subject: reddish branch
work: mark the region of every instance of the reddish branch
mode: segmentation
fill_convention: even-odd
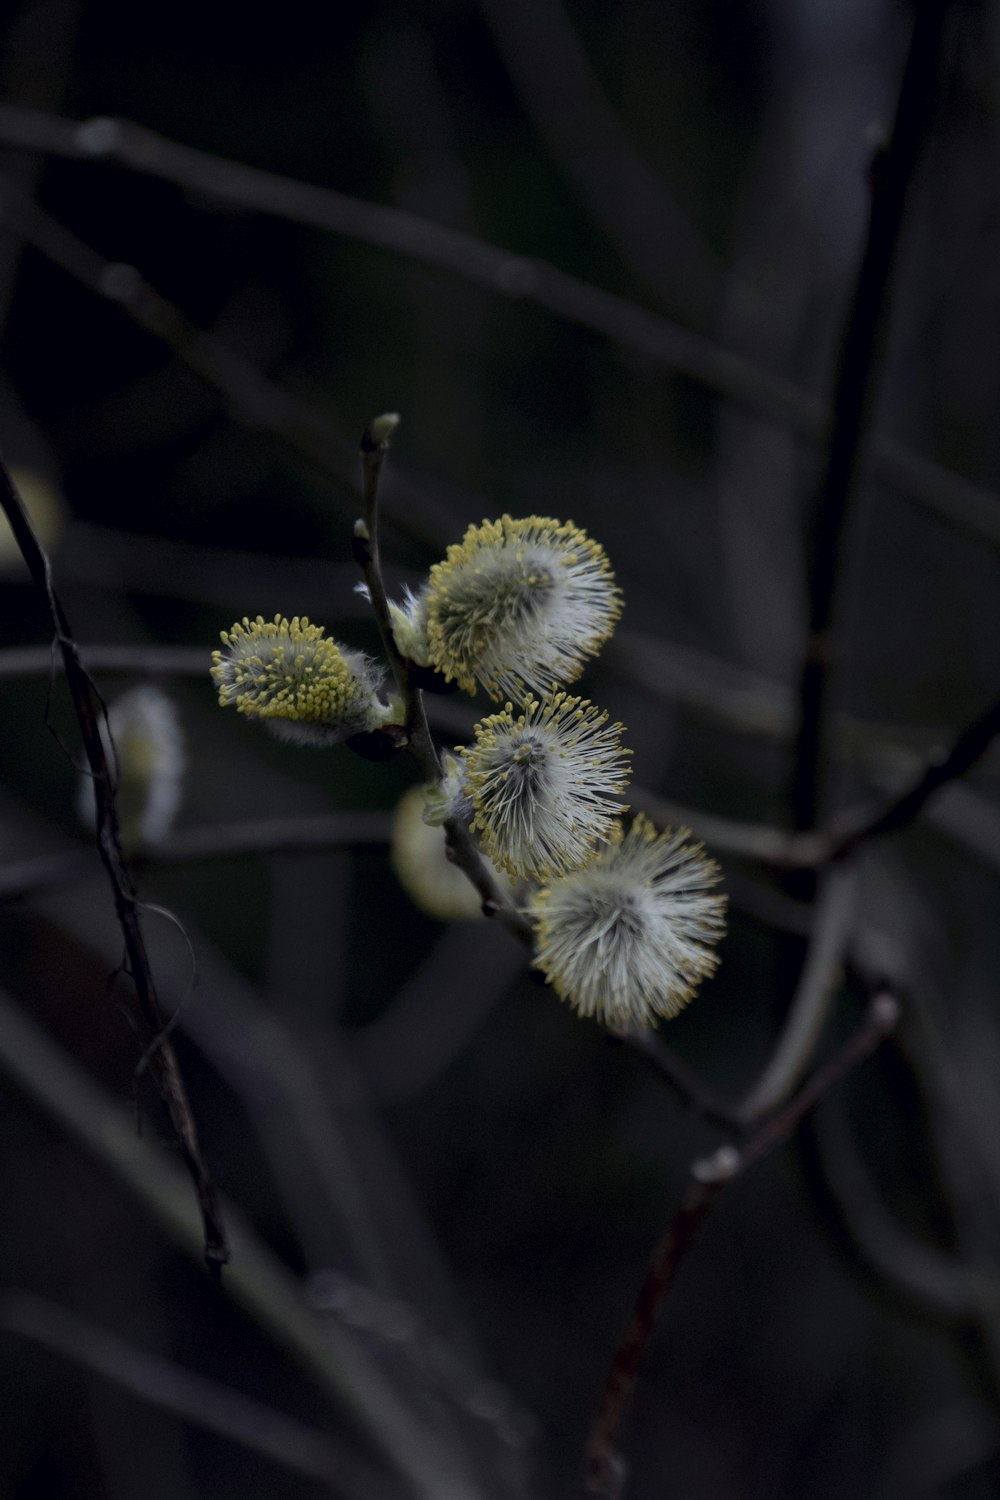
[[[623,1490],[625,1470],[618,1448],[619,1433],[660,1308],[695,1238],[725,1186],[790,1136],[808,1112],[856,1066],[869,1056],[897,1024],[900,1008],[895,996],[883,991],[871,1001],[861,1027],[839,1052],[806,1083],[794,1097],[739,1146],[723,1145],[711,1157],[693,1164],[691,1186],[668,1229],[654,1251],[630,1323],[615,1352],[598,1414],[586,1446],[585,1492],[605,1500],[618,1500]]]

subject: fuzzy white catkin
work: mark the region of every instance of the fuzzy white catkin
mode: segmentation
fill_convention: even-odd
[[[557,993],[583,1015],[596,1018],[613,1029],[652,1025],[658,1017],[674,1017],[692,997],[699,982],[713,972],[718,961],[714,948],[723,934],[725,898],[710,891],[720,878],[718,866],[688,839],[687,829],[658,831],[640,814],[626,833],[621,825],[591,866],[551,882],[532,899],[531,910],[537,933],[536,965],[546,974]]]
[[[174,704],[159,688],[149,683],[126,692],[109,706],[106,724],[100,723],[105,750],[115,778],[117,815],[123,844],[126,848],[156,847],[170,833],[181,805],[186,761],[182,728]],[[78,796],[78,815],[89,828],[94,826],[96,813],[93,781],[88,775],[81,778]]]
[[[426,648],[431,664],[444,676],[471,693],[478,682],[493,699],[521,702],[530,694],[543,694],[574,681],[611,633],[621,613],[621,596],[604,550],[575,524],[538,516],[516,519],[508,515],[470,527],[461,542],[448,549],[445,559],[430,569],[426,600]]]

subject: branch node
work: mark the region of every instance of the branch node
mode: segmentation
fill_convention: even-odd
[[[691,1167],[691,1175],[698,1183],[709,1184],[725,1182],[738,1175],[743,1165],[742,1155],[734,1146],[727,1144],[720,1147],[709,1156],[695,1161]]]

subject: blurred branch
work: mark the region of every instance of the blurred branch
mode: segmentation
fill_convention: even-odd
[[[232,610],[234,619],[243,617],[248,597],[255,601],[255,609],[267,618],[285,610],[291,598],[299,610],[321,618],[360,618],[364,604],[355,593],[356,571],[352,563],[333,560],[328,556],[286,557],[267,552],[248,552],[172,540],[162,535],[150,536],[73,520],[60,540],[57,562],[63,581],[207,604],[213,611]]]
[[[76,649],[84,668],[89,672],[132,674],[148,677],[192,677],[208,679],[210,655],[205,649],[138,645],[81,645]],[[0,649],[0,682],[47,675],[65,670],[63,661],[48,647],[11,647]]]
[[[856,1255],[897,1295],[905,1298],[921,1311],[952,1319],[973,1321],[981,1312],[984,1289],[977,1287],[977,1279],[957,1257],[929,1244],[904,1229],[888,1211],[851,1136],[845,1113],[832,1105],[816,1123],[815,1136],[824,1189],[832,1196],[839,1234],[846,1235]]]
[[[320,470],[351,487],[352,449],[321,414],[263,374],[256,366],[211,334],[194,325],[181,310],[153,289],[134,266],[108,261],[0,177],[0,221],[14,228],[27,243],[96,295],[114,304],[141,328],[168,346],[177,358],[227,399],[235,415],[255,428],[279,438]],[[399,477],[399,530],[435,545],[452,530],[449,512],[418,487]]]
[[[62,105],[72,74],[76,40],[81,18],[82,0],[26,0],[14,16],[14,6],[9,7],[0,60],[0,97],[15,107],[56,110]],[[22,247],[16,234],[0,233],[0,334],[5,333]],[[10,147],[0,155],[0,172],[9,173],[23,192],[33,195],[45,166],[45,150],[18,153]]]
[[[80,123],[0,103],[0,139],[9,145],[83,161],[107,160],[224,202],[267,213],[403,255],[478,285],[492,293],[534,303],[554,315],[587,328],[663,367],[680,373],[814,444],[824,441],[829,416],[823,403],[738,355],[634,303],[604,291],[535,258],[513,255],[467,234],[438,226],[400,209],[370,203],[259,170],[174,143],[130,122],[98,119]],[[873,440],[869,456],[871,474],[940,517],[1000,545],[1000,503],[997,496],[883,437]],[[304,415],[303,409],[282,391],[280,404],[294,427]],[[345,445],[337,438],[334,471],[344,478],[348,467]],[[258,377],[248,394],[270,397],[273,389]],[[47,255],[49,251],[18,221],[14,226]],[[94,291],[122,300],[113,278],[109,292],[88,281]],[[331,436],[324,423],[323,439],[314,431],[313,442],[325,446]],[[281,417],[268,398],[265,404],[272,417]],[[226,366],[238,358],[226,350]],[[14,201],[14,220],[24,217]],[[310,427],[320,420],[309,412]]]
[[[11,1291],[0,1294],[0,1323],[2,1327],[88,1369],[140,1399],[171,1413],[183,1422],[233,1441],[349,1500],[389,1500],[400,1493],[362,1459],[334,1439],[260,1403],[238,1391],[144,1351],[56,1304],[28,1293]]]
[[[836,992],[836,979],[848,947],[854,904],[856,881],[854,868],[835,868],[826,874],[814,907],[814,922],[805,962],[778,1041],[761,1076],[738,1111],[747,1125],[773,1112],[790,1095],[809,1066]]]
[[[372,1441],[423,1500],[482,1500],[481,1491],[466,1475],[462,1463],[427,1426],[422,1416],[412,1414],[377,1366],[346,1332],[328,1323],[321,1325],[307,1307],[287,1270],[230,1205],[225,1208],[236,1253],[226,1277],[227,1291],[280,1346],[289,1352],[335,1402],[344,1403]],[[70,1132],[135,1195],[186,1254],[199,1258],[204,1248],[184,1177],[170,1158],[136,1135],[132,1121],[11,1002],[0,993],[0,1066],[46,1113]]]
[[[840,353],[833,400],[833,420],[818,499],[809,576],[809,633],[800,686],[800,719],[796,743],[791,803],[796,828],[813,829],[821,806],[827,753],[827,726],[835,589],[841,569],[844,530],[872,409],[890,303],[890,283],[902,226],[905,200],[936,107],[942,34],[950,0],[924,0],[916,6],[910,46],[901,85],[894,124],[888,144],[876,153],[870,171],[871,204],[867,238]]]
[[[632,789],[632,802],[659,823],[685,826],[719,852],[749,859],[780,869],[820,870],[845,860],[865,842],[906,827],[922,814],[933,797],[967,773],[987,752],[1000,731],[1000,697],[961,731],[948,751],[935,751],[904,788],[881,800],[835,814],[825,828],[793,832],[769,825],[746,823],[668,801],[638,786]],[[972,844],[979,853],[988,852],[995,861],[1000,859],[1000,841],[987,843],[982,836],[982,825],[996,824],[997,812],[993,805],[969,793],[973,800],[970,816],[931,817],[931,821],[957,839]]]
[[[700,1229],[725,1186],[786,1140],[818,1102],[873,1052],[897,1024],[901,1007],[893,995],[883,991],[872,999],[861,1027],[839,1052],[812,1077],[788,1103],[739,1146],[723,1145],[710,1157],[692,1164],[692,1185],[666,1233],[656,1248],[637,1300],[633,1318],[616,1351],[598,1413],[587,1442],[585,1492],[610,1500],[617,1500],[623,1491],[626,1470],[618,1449],[619,1432],[660,1307]]]
[[[201,1153],[196,1127],[177,1059],[168,1034],[140,924],[135,891],[122,852],[116,806],[116,788],[102,729],[106,728],[103,705],[79,657],[68,620],[54,587],[48,558],[40,544],[4,462],[0,458],[0,501],[37,589],[46,599],[94,786],[98,850],[112,889],[115,911],[140,1012],[145,1027],[147,1046],[144,1056],[169,1115],[184,1162],[196,1190],[204,1228],[204,1256],[209,1269],[217,1278],[229,1254],[214,1186]]]
[[[350,811],[320,816],[275,818],[243,821],[178,830],[156,846],[130,856],[132,868],[145,869],[167,865],[238,858],[347,849],[385,848],[391,839],[391,813]],[[92,849],[75,849],[0,865],[0,903],[93,877],[98,872]]]
[[[931,797],[949,783],[964,775],[985,753],[1000,730],[1000,698],[997,699],[963,730],[944,757],[934,757],[908,788],[878,808],[865,813],[846,815],[831,829],[829,847],[824,857],[828,861],[841,859],[855,850],[861,842],[904,827],[917,817]]]
[[[459,1411],[488,1426],[497,1443],[508,1449],[524,1449],[537,1431],[537,1421],[500,1382],[484,1377],[456,1346],[428,1324],[426,1312],[398,1298],[384,1296],[333,1269],[324,1269],[309,1280],[309,1299],[312,1306],[332,1314],[379,1343],[397,1358],[403,1354],[427,1384],[440,1391]]]
[[[526,967],[523,952],[509,942],[507,933],[492,932],[489,925],[477,922],[453,922],[446,925],[434,945],[379,1017],[352,1032],[354,1051],[377,1103],[394,1105],[423,1093],[442,1075]],[[468,974],[474,967],[478,973],[475,986],[468,985]]]
[[[664,181],[639,154],[603,90],[561,0],[480,0],[480,7],[527,113],[553,158],[627,268],[664,305],[700,324],[712,326],[727,277],[724,263],[683,212]]]

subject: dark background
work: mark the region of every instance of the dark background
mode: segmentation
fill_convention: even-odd
[[[690,330],[825,399],[866,227],[866,168],[877,131],[890,125],[912,19],[907,5],[822,0],[411,4],[270,8],[8,2],[0,42],[1,99],[75,120],[122,116],[185,145],[444,225],[510,253],[491,286],[364,241],[290,222],[102,160],[6,149],[7,178],[106,262],[129,264],[188,319],[310,409],[307,440],[270,397],[252,410],[192,370],[189,334],[165,344],[101,294],[78,249],[54,265],[52,229],[0,238],[0,447],[18,469],[48,478],[66,509],[52,547],[56,579],[80,642],[203,649],[206,669],[168,682],[187,734],[184,828],[267,816],[392,809],[414,769],[279,745],[216,706],[206,667],[219,631],[244,614],[307,613],[342,639],[375,649],[350,560],[359,432],[377,411],[401,412],[386,489],[388,573],[413,582],[470,523],[504,511],[573,518],[607,547],[626,597],[623,625],[584,685],[628,730],[639,792],[683,805],[725,867],[732,911],[719,974],[663,1036],[723,1094],[746,1088],[770,1052],[800,951],[782,925],[781,882],[699,828],[696,811],[785,827],[819,447],[761,412],[763,373],[740,395],[517,294],[532,256]],[[410,905],[380,843],[365,849],[191,863],[144,872],[141,893],[180,918],[200,966],[176,1039],[208,1158],[222,1189],[315,1296],[325,1292],[430,1430],[457,1433],[489,1495],[576,1495],[586,1432],[651,1249],[684,1192],[689,1163],[723,1137],[678,1104],[641,1061],[530,981],[514,944],[484,924],[441,927]],[[920,822],[859,859],[858,929],[905,975],[910,998],[902,1036],[821,1107],[818,1130],[749,1172],[722,1201],[667,1302],[625,1431],[632,1497],[989,1497],[1000,1477],[1000,1029],[997,1016],[999,815],[996,764],[988,761]],[[348,1412],[326,1400],[260,1321],[230,1304],[119,1181],[11,1074],[0,1035],[1,1281],[364,1448]],[[1000,665],[999,499],[956,517],[869,476],[850,515],[841,580],[831,809],[892,787],[990,701]],[[998,484],[999,13],[985,3],[953,5],[933,134],[916,176],[897,264],[876,428],[986,491]],[[12,1330],[2,1333],[1,1493],[157,1500],[308,1495],[324,1489]],[[2,989],[127,1109],[137,1091],[152,1147],[172,1150],[137,1062],[109,897],[94,856],[92,877],[0,907]],[[80,847],[72,709],[57,686],[50,714],[70,753],[46,729],[47,672],[6,672],[0,650],[0,824],[4,864]],[[4,647],[47,644],[47,615],[15,559],[2,577]],[[147,918],[164,997],[183,1000],[191,966],[182,936]],[[443,741],[469,733],[474,712],[461,697],[438,706]],[[824,1048],[856,1024],[862,996],[845,984]],[[97,676],[109,699],[134,678]]]

